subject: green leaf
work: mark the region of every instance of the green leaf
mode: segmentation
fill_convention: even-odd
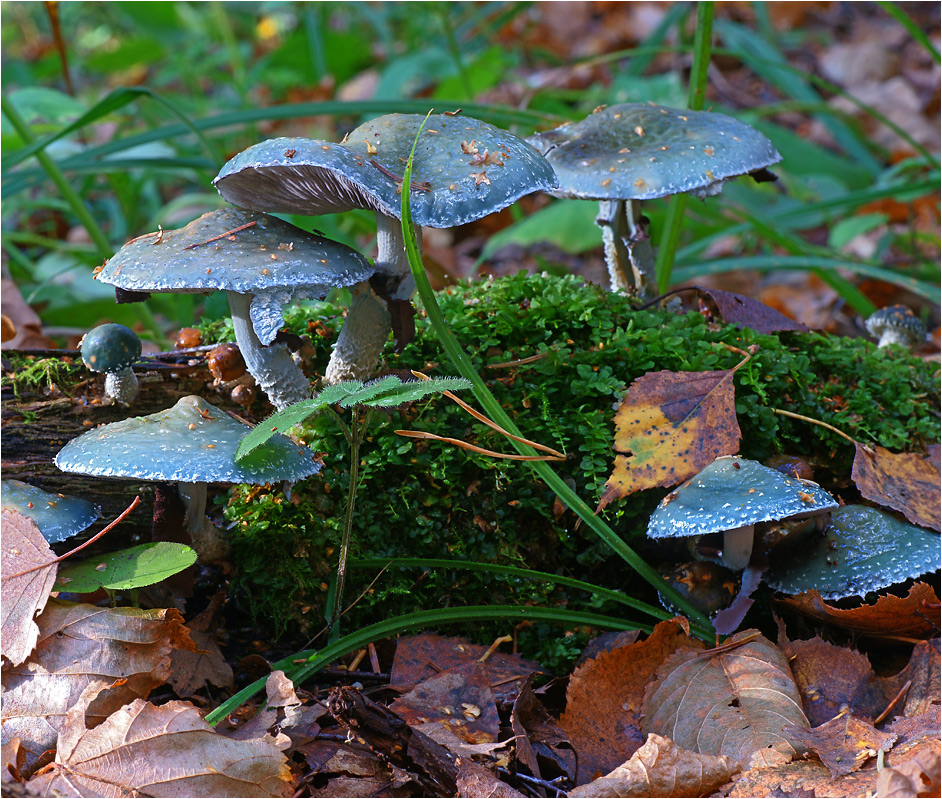
[[[581,200],[561,200],[553,203],[502,230],[488,240],[479,258],[478,263],[488,259],[495,252],[506,245],[515,244],[525,247],[540,242],[548,242],[567,253],[576,254],[602,246],[601,232],[594,223],[599,207],[597,202]]]
[[[855,238],[887,224],[887,216],[880,213],[869,213],[850,217],[837,221],[828,233],[828,245],[833,248],[839,250]]]
[[[277,412],[256,427],[243,438],[236,453],[236,460],[241,461],[252,451],[266,442],[275,434],[284,433],[330,405],[338,404],[347,409],[361,404],[373,407],[394,407],[409,401],[415,401],[446,390],[459,390],[470,387],[470,383],[460,378],[435,378],[430,380],[402,381],[396,376],[387,376],[365,384],[360,381],[346,381],[329,386],[312,399],[299,402]]]
[[[91,593],[102,587],[111,590],[125,590],[151,585],[175,574],[195,563],[198,554],[191,548],[178,543],[166,542],[153,542],[114,552],[97,559],[88,560],[59,569],[54,590],[76,593]]]

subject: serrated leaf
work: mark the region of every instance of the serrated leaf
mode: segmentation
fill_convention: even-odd
[[[236,461],[243,461],[252,451],[265,444],[273,435],[282,434],[301,423],[310,416],[329,404],[321,399],[324,392],[313,399],[300,401],[277,412],[251,430],[241,441],[235,455]]]
[[[375,397],[361,403],[375,407],[391,407],[405,403],[417,401],[434,394],[446,391],[455,391],[470,388],[470,382],[461,378],[435,378],[428,381],[410,381],[402,382],[389,388],[380,396]]]
[[[397,377],[391,375],[363,384],[361,388],[342,399],[339,403],[343,408],[350,408],[360,404],[372,404],[370,401],[401,385],[401,381]]]

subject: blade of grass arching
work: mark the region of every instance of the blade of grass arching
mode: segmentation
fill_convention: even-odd
[[[717,21],[717,30],[729,49],[739,51],[739,55],[754,72],[787,96],[803,101],[822,102],[817,92],[800,74],[801,70],[790,69],[786,59],[773,41],[760,36],[757,32],[729,20],[722,19]],[[821,115],[819,119],[846,153],[856,159],[873,174],[877,174],[881,166],[872,155],[867,142],[863,140],[847,125],[830,115]]]
[[[59,191],[62,198],[67,201],[71,209],[86,230],[98,250],[101,257],[106,258],[111,255],[111,245],[84,202],[73,189],[52,158],[42,150],[36,152],[36,157],[43,169]],[[31,130],[5,95],[0,95],[0,110],[8,119],[21,139],[29,146],[34,140]]]
[[[778,245],[794,256],[813,256],[830,257],[830,251],[825,248],[813,245],[781,228],[775,227],[740,209],[739,214],[759,236],[765,243]],[[856,313],[866,317],[876,311],[876,306],[852,283],[834,270],[824,270],[819,268],[811,270],[840,295]]]
[[[712,1],[702,0],[697,4],[697,22],[694,41],[693,60],[691,68],[688,101],[689,109],[697,111],[702,110],[705,102],[705,93],[711,52],[714,5]],[[659,242],[655,265],[655,271],[659,292],[664,293],[671,285],[671,274],[680,237],[688,195],[683,193],[672,196],[669,202],[663,230]]]
[[[44,149],[54,142],[98,120],[140,98],[145,97],[153,100],[171,112],[171,114],[182,121],[180,133],[190,132],[196,135],[219,168],[224,162],[222,155],[212,142],[203,134],[201,128],[184,113],[172,102],[161,95],[149,89],[141,87],[122,87],[112,91],[76,120],[55,133],[40,140],[31,140],[26,147],[18,149],[0,157],[0,164],[5,172]],[[101,148],[90,148],[73,159],[80,161],[96,158],[95,150]]]
[[[428,319],[449,359],[460,375],[471,382],[472,390],[482,409],[493,420],[516,436],[522,436],[519,430],[475,370],[469,358],[449,328],[426,275],[413,230],[410,203],[412,154],[404,172],[401,202],[401,221],[406,252],[412,274]],[[684,612],[692,622],[697,635],[709,639],[712,634],[712,626],[708,618],[690,604],[688,600],[663,580],[659,573],[634,552],[568,485],[545,461],[528,461],[527,463],[557,496],[597,535],[665,598]],[[533,455],[537,453],[530,447],[512,439],[511,444],[523,455]],[[421,131],[421,127],[413,146],[413,152]]]
[[[683,3],[674,3],[667,6],[666,12],[654,31],[645,38],[645,48],[639,48],[626,69],[625,74],[635,76],[641,76],[661,52],[663,43],[671,29],[676,27],[681,31],[692,8],[691,4]]]
[[[350,561],[350,568],[367,568],[402,567],[453,569],[490,572],[494,574],[518,577],[557,584],[584,591],[619,603],[653,616],[658,609],[620,592],[580,580],[559,575],[519,567],[478,562],[443,559],[409,558],[363,558]],[[672,618],[674,614],[662,609],[658,617],[665,620]]]
[[[850,192],[841,196],[782,210],[773,210],[765,217],[768,224],[785,224],[796,229],[815,227],[827,221],[826,211],[848,212],[873,201],[890,198],[905,203],[930,193],[938,192],[939,182],[926,180],[915,183],[901,184]],[[716,233],[702,238],[680,249],[676,257],[679,262],[688,264],[698,254],[708,249],[715,240],[729,236],[739,236],[749,231],[750,227],[749,223],[739,223],[722,229]]]
[[[878,5],[904,27],[911,36],[926,50],[936,63],[942,64],[942,55],[926,34],[896,3],[885,0],[878,0]]]
[[[938,286],[912,278],[889,269],[866,264],[816,256],[763,255],[736,257],[700,262],[693,265],[678,267],[675,271],[676,282],[694,280],[702,276],[742,270],[770,271],[779,270],[805,270],[814,269],[833,270],[840,269],[903,287],[923,297],[936,304],[940,304],[940,290]]]
[[[283,670],[296,685],[337,658],[377,640],[417,627],[495,619],[524,619],[594,626],[618,630],[639,629],[650,633],[650,626],[602,615],[569,611],[557,608],[502,606],[469,606],[416,612],[388,619],[360,629],[343,637],[319,650],[302,651],[272,664],[272,670]],[[267,678],[260,678],[240,691],[205,717],[210,725],[215,725],[242,704],[264,689]]]

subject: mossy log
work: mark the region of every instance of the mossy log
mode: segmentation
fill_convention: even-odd
[[[48,491],[73,495],[88,499],[101,507],[101,522],[86,532],[55,547],[65,552],[112,520],[127,508],[137,495],[143,502],[107,539],[107,550],[150,540],[155,484],[144,481],[90,477],[62,472],[55,466],[54,457],[67,442],[95,427],[134,416],[154,413],[172,406],[183,396],[199,394],[219,407],[245,416],[245,410],[231,401],[227,391],[217,392],[212,387],[213,379],[203,363],[178,370],[169,368],[137,373],[141,383],[139,396],[129,408],[110,402],[104,397],[104,377],[73,364],[70,351],[63,351],[58,358],[54,350],[40,355],[60,361],[68,367],[58,377],[35,387],[17,379],[18,368],[31,353],[4,350],[4,378],[0,400],[2,412],[2,475],[4,479],[22,480]]]

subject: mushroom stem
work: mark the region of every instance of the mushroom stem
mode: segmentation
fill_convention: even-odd
[[[139,382],[131,366],[127,368],[106,374],[104,385],[105,395],[111,397],[120,404],[129,405],[137,396],[139,389]]]
[[[310,382],[293,360],[285,345],[277,342],[265,348],[260,342],[250,318],[251,295],[227,291],[235,336],[248,371],[271,400],[277,410],[281,410],[289,405],[311,397]]]
[[[223,534],[206,516],[207,483],[181,483],[176,488],[186,508],[184,524],[201,563],[209,563],[220,562],[226,558],[229,553],[229,546]]]
[[[364,379],[373,374],[391,330],[391,319],[384,302],[365,282],[352,287],[353,301],[333,351],[325,373],[325,383],[331,384],[345,380]],[[408,300],[416,288],[405,251],[400,220],[377,212],[377,255],[375,266],[377,274],[385,277],[390,299]],[[421,250],[421,228],[415,225],[416,239]]]
[[[623,291],[636,295],[644,301],[655,297],[657,287],[654,252],[641,213],[641,201],[606,200],[599,203],[599,212],[595,221],[602,231],[605,256],[612,291]]]
[[[353,301],[335,345],[323,379],[328,385],[347,380],[363,379],[369,377],[374,371],[391,329],[390,317],[385,305],[374,293],[367,282],[352,287]]]
[[[747,525],[742,527],[724,531],[722,555],[722,563],[728,568],[735,571],[743,570],[748,564],[752,553],[754,538],[754,525]]]

